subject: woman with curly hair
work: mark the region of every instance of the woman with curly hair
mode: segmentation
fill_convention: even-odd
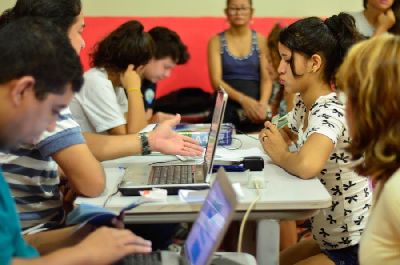
[[[143,25],[137,21],[128,21],[117,28],[97,44],[91,56],[91,62],[92,68],[84,74],[85,82],[80,93],[75,96],[70,105],[71,110],[75,119],[80,125],[83,132],[91,132],[104,133],[112,135],[122,135],[136,133],[146,126],[146,121],[145,110],[141,90],[141,76],[143,72],[143,67],[149,62],[153,55],[154,46],[152,38],[144,29]]]

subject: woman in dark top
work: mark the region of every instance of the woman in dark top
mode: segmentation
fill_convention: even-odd
[[[250,24],[253,12],[252,0],[228,0],[225,11],[230,27],[225,31],[216,35],[210,40],[208,49],[209,69],[212,85],[216,90],[220,85],[225,89],[229,96],[228,105],[225,114],[225,122],[231,122],[241,131],[249,132],[256,131],[263,127],[263,123],[267,116],[269,109],[268,100],[270,96],[272,88],[272,83],[267,73],[265,52],[266,48],[266,39],[262,36],[250,28]]]

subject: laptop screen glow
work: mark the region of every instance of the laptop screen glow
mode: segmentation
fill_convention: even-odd
[[[216,243],[222,232],[232,210],[233,206],[229,201],[222,189],[220,183],[217,179],[213,185],[212,189],[210,190],[206,199],[200,211],[199,217],[193,225],[185,243],[185,251],[186,257],[190,265],[201,265],[206,264],[209,256],[211,255]]]

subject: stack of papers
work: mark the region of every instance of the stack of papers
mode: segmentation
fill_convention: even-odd
[[[281,116],[278,114],[274,116],[271,121],[273,125],[274,124],[278,129],[284,128],[288,123],[287,114],[286,114],[282,116]]]

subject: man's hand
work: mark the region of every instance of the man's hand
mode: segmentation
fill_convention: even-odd
[[[151,242],[137,236],[128,230],[122,230],[113,228],[101,227],[84,239],[80,244],[76,246],[82,250],[84,250],[90,261],[89,264],[110,264],[122,258],[127,255],[134,253],[148,253],[152,251]]]
[[[150,149],[154,151],[158,151],[165,154],[179,155],[190,156],[198,156],[202,154],[203,148],[199,146],[198,142],[193,139],[189,137],[178,134],[173,129],[180,121],[180,115],[178,114],[172,119],[166,120],[157,126],[155,130],[154,130],[148,134],[148,138]]]

